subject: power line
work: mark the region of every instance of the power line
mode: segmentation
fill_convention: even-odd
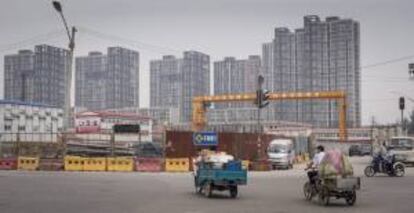
[[[182,51],[173,48],[160,46],[146,43],[129,39],[128,39],[118,36],[106,33],[104,33],[84,27],[80,26],[82,27],[78,27],[79,32],[84,34],[87,35],[97,38],[110,41],[114,41],[127,44],[132,46],[136,46],[140,49],[142,49],[159,53],[165,54],[169,54],[172,52],[177,53],[181,53]]]
[[[30,45],[35,45],[40,43],[41,42],[48,41],[65,35],[63,30],[57,30],[34,36],[30,38],[17,42],[9,44],[1,45],[0,46],[0,52],[4,52],[12,50],[20,49],[24,47],[26,47]]]
[[[385,65],[398,62],[403,61],[410,59],[413,59],[414,57],[414,55],[407,55],[409,56],[404,56],[402,57],[389,60],[381,62],[377,62],[377,63],[366,65],[361,67],[361,69],[370,69],[376,67]]]

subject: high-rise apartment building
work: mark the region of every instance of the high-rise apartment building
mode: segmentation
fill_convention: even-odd
[[[18,54],[12,55],[6,55],[4,59],[4,89],[5,93],[4,95],[5,99],[11,100],[15,100],[27,102],[32,102],[34,89],[33,90],[34,70],[34,54],[32,50],[19,50]]]
[[[248,57],[248,59],[242,60],[238,60],[233,57],[225,57],[222,61],[218,61],[214,62],[214,94],[218,95],[221,94],[251,93],[255,93],[257,86],[257,78],[260,72],[261,66],[261,61],[260,56],[253,55]],[[240,107],[253,107],[253,103],[245,103],[236,102],[232,103],[225,103],[215,104],[215,108]]]
[[[324,22],[317,16],[304,16],[304,27],[293,32],[286,28],[276,28],[273,43],[267,43],[263,45],[264,72],[269,72],[273,81],[272,90],[280,92],[296,91],[300,92],[317,91],[331,91],[338,90],[345,91],[347,95],[347,115],[348,127],[360,127],[360,72],[359,68],[360,38],[359,23],[351,19],[341,19],[337,17],[328,17]],[[299,100],[297,101],[282,101],[275,104],[275,119],[282,120],[310,123],[318,127],[338,127],[338,106],[335,100]],[[269,67],[269,63],[273,63],[273,67]]]
[[[268,89],[273,90],[273,79],[274,72],[273,74],[273,69],[274,63],[273,65],[274,56],[273,58],[274,53],[273,51],[274,47],[272,46],[274,46],[273,42],[268,42],[270,43],[264,43],[262,46],[262,60],[261,73],[265,79],[263,87]]]
[[[81,107],[85,107],[91,110],[96,110],[112,108],[118,108],[139,106],[139,52],[119,47],[109,47],[106,56],[99,52],[90,52],[88,56],[78,57],[76,59],[76,106]]]
[[[192,98],[196,96],[205,95],[210,95],[210,57],[203,53],[195,51],[185,51],[183,56],[182,73],[182,94],[181,101],[182,105],[180,108],[180,117],[181,122],[187,122],[191,121],[192,115]]]
[[[277,92],[288,91],[296,91],[297,87],[296,80],[295,57],[295,38],[294,34],[287,28],[275,28],[275,37],[273,41],[273,91]],[[297,109],[296,101],[282,101],[274,102],[275,112],[275,119],[278,120],[296,121],[297,119],[296,115]]]
[[[188,122],[191,120],[192,110],[192,99],[194,96],[205,95],[209,95],[210,91],[209,87],[210,75],[210,61],[209,56],[203,53],[195,51],[185,51],[182,58],[178,59],[173,56],[165,56],[160,60],[154,60],[150,62],[150,107],[178,107],[180,112],[180,122]]]
[[[52,106],[63,107],[65,98],[65,73],[68,67],[69,58],[69,54],[67,50],[47,45],[36,45],[34,52],[30,50],[22,50],[14,55],[6,55],[4,63],[5,71],[5,82],[4,87],[5,95],[5,99],[39,103]]]
[[[244,63],[243,65],[245,74],[244,75],[244,79],[245,86],[244,84],[245,90],[243,91],[249,93],[251,92],[255,92],[257,88],[257,83],[258,75],[263,72],[262,71],[261,69],[262,67],[261,63],[262,65],[261,59],[259,55],[250,55],[247,60],[246,58],[244,61],[243,59]]]
[[[178,59],[174,56],[168,55],[159,60],[152,60],[150,63],[150,83],[151,81],[150,89],[151,93],[150,100],[150,106],[153,107],[180,107],[181,99],[182,71],[181,73],[182,63],[182,59]]]
[[[75,98],[75,105],[78,106],[84,107],[90,110],[98,110],[106,108],[106,91],[107,69],[107,57],[100,52],[90,52],[88,56],[76,57],[76,81],[75,89],[76,93]]]

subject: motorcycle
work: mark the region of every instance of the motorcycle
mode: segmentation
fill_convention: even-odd
[[[383,173],[387,174],[391,176],[401,177],[405,175],[405,165],[401,162],[396,160],[396,155],[394,154],[386,157],[385,158],[379,155],[374,157],[370,164],[365,168],[364,173],[367,177],[372,177],[377,173]]]
[[[306,200],[311,201],[313,197],[318,196],[318,200],[320,204],[325,205],[329,205],[330,199],[331,197],[335,197],[337,199],[344,198],[347,204],[350,206],[354,205],[356,201],[356,190],[360,189],[360,177],[340,177],[340,176],[333,178],[322,178],[315,176],[312,181],[308,181],[303,185],[304,195]]]

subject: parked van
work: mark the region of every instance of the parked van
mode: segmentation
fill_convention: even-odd
[[[288,169],[293,168],[293,164],[295,156],[295,153],[293,145],[293,140],[291,139],[273,139],[269,144],[267,151],[268,160],[272,166],[273,169],[279,168],[283,168]]]

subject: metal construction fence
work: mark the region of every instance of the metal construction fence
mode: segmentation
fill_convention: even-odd
[[[193,160],[199,149],[193,145],[193,132],[186,132],[168,131],[161,142],[147,141],[141,141],[138,134],[115,135],[110,133],[93,134],[57,133],[28,134],[24,133],[0,133],[0,169],[15,170],[54,170],[77,171],[110,171],[115,172],[119,171],[156,172],[160,171],[173,172],[186,172],[192,170]],[[266,148],[271,140],[286,137],[275,135],[259,135],[255,133],[218,133],[218,151],[224,151],[235,156],[236,159],[242,160],[246,168],[256,168],[250,166],[266,158]],[[297,155],[297,162],[303,162],[309,149],[309,142],[307,137],[295,139],[295,148]],[[259,137],[261,142],[257,143]]]
[[[96,134],[80,134],[44,133],[40,134],[14,133],[2,133],[0,139],[0,170],[51,170],[55,171],[59,170],[72,171],[100,171],[123,172],[139,171],[140,172],[152,172],[163,171],[165,167],[165,161],[163,157],[163,150],[161,144],[151,141],[141,141],[139,135],[135,134],[131,134],[117,135],[108,133]]]
[[[93,156],[95,157],[118,156],[131,156],[140,155],[145,156],[149,155],[154,157],[158,156],[158,157],[162,156],[162,150],[160,142],[146,141],[141,141],[139,134],[113,134],[109,133],[89,134],[61,133],[0,133],[0,158],[10,157],[14,157],[22,155],[29,156],[36,156],[41,158],[58,157],[62,157],[66,155]]]

